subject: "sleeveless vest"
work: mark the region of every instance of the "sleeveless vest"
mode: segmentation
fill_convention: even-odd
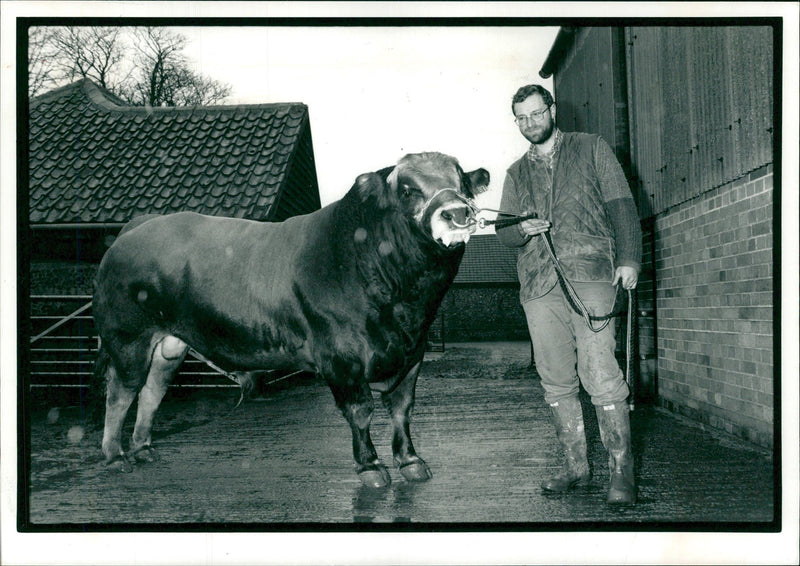
[[[613,230],[607,217],[595,167],[595,149],[599,136],[591,134],[562,132],[563,139],[554,159],[554,175],[544,161],[531,161],[526,154],[508,168],[508,174],[513,178],[520,210],[535,210],[541,218],[551,220],[550,232],[556,253],[568,279],[577,282],[612,282],[615,266],[615,246]],[[535,236],[520,249],[517,262],[521,302],[537,298],[549,292],[557,282],[556,274],[542,237]]]

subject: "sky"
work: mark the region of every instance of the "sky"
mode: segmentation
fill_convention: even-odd
[[[302,27],[178,28],[190,40],[185,52],[203,75],[232,85],[232,94],[223,104],[301,102],[308,106],[322,206],[342,197],[359,174],[394,164],[404,154],[435,150],[456,157],[466,171],[484,167],[492,175],[489,191],[477,199],[480,206],[497,208],[506,168],[526,150],[527,144],[514,123],[510,100],[519,86],[537,82],[552,90],[552,81],[537,75],[553,44],[558,27]]]

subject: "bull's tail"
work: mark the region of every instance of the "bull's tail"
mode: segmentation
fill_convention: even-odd
[[[86,389],[83,398],[83,405],[87,424],[98,425],[102,424],[103,411],[105,404],[106,391],[108,375],[112,362],[111,357],[101,342],[98,351],[91,380],[88,389]]]
[[[240,398],[235,408],[239,406],[245,398],[247,398],[252,392],[255,386],[256,380],[256,372],[248,372],[238,371],[227,374],[230,379],[231,379],[240,386]]]

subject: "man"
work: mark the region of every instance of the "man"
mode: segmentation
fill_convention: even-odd
[[[602,331],[594,332],[570,306],[560,288],[553,263],[546,250],[543,233],[549,231],[558,258],[566,276],[591,314],[599,317],[613,310],[618,285],[627,290],[636,288],[641,259],[641,228],[631,192],[620,166],[608,144],[598,135],[562,132],[555,126],[556,108],[551,93],[537,84],[521,87],[512,99],[512,110],[521,133],[531,144],[528,152],[508,168],[500,208],[515,213],[537,212],[537,218],[496,230],[502,244],[519,248],[518,271],[521,286],[520,297],[528,322],[536,364],[566,461],[561,472],[541,484],[546,492],[564,492],[591,482],[582,411],[578,396],[580,382],[589,394],[597,414],[602,441],[609,453],[610,481],[607,500],[610,504],[634,504],[636,499],[628,404],[629,389],[615,357],[615,332],[613,319]]]

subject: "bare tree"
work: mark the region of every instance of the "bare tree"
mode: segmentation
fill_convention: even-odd
[[[91,79],[104,88],[113,91],[117,88],[117,84],[124,81],[124,76],[120,76],[120,64],[124,55],[124,46],[121,39],[121,27],[59,27],[53,29],[52,43],[57,53],[56,64],[62,78],[68,82],[83,78]]]
[[[136,29],[134,33],[135,50],[139,53],[135,60],[137,78],[133,88],[127,95],[127,99],[134,104],[157,106],[163,105],[174,106],[207,105],[216,103],[230,95],[231,86],[206,78],[191,70],[190,66],[182,52],[186,45],[186,38],[168,28],[145,27]]]
[[[168,106],[208,105],[217,103],[230,95],[231,87],[218,81],[204,77],[191,69],[191,65],[183,53],[187,43],[186,37],[169,28],[157,27],[124,28],[118,27],[52,27],[48,28],[32,28],[29,37],[29,93],[34,96],[48,89],[82,78],[88,78],[132,105]]]
[[[159,81],[161,91],[150,101],[152,105],[160,104],[170,106],[199,106],[215,104],[230,95],[231,87],[218,81],[204,77],[194,72],[187,66],[177,66],[171,68],[167,66],[164,71],[166,76],[163,81]]]
[[[177,69],[182,69],[185,65],[185,59],[181,52],[187,43],[185,37],[166,28],[145,27],[134,30],[134,47],[137,52],[136,67],[137,80],[131,96],[138,97],[140,104],[147,104],[153,106],[170,103],[174,97],[178,79],[174,76]]]
[[[52,28],[44,27],[32,27],[29,32],[28,45],[29,75],[29,92],[31,96],[36,96],[55,87],[58,83],[58,78],[56,60],[53,48]]]

